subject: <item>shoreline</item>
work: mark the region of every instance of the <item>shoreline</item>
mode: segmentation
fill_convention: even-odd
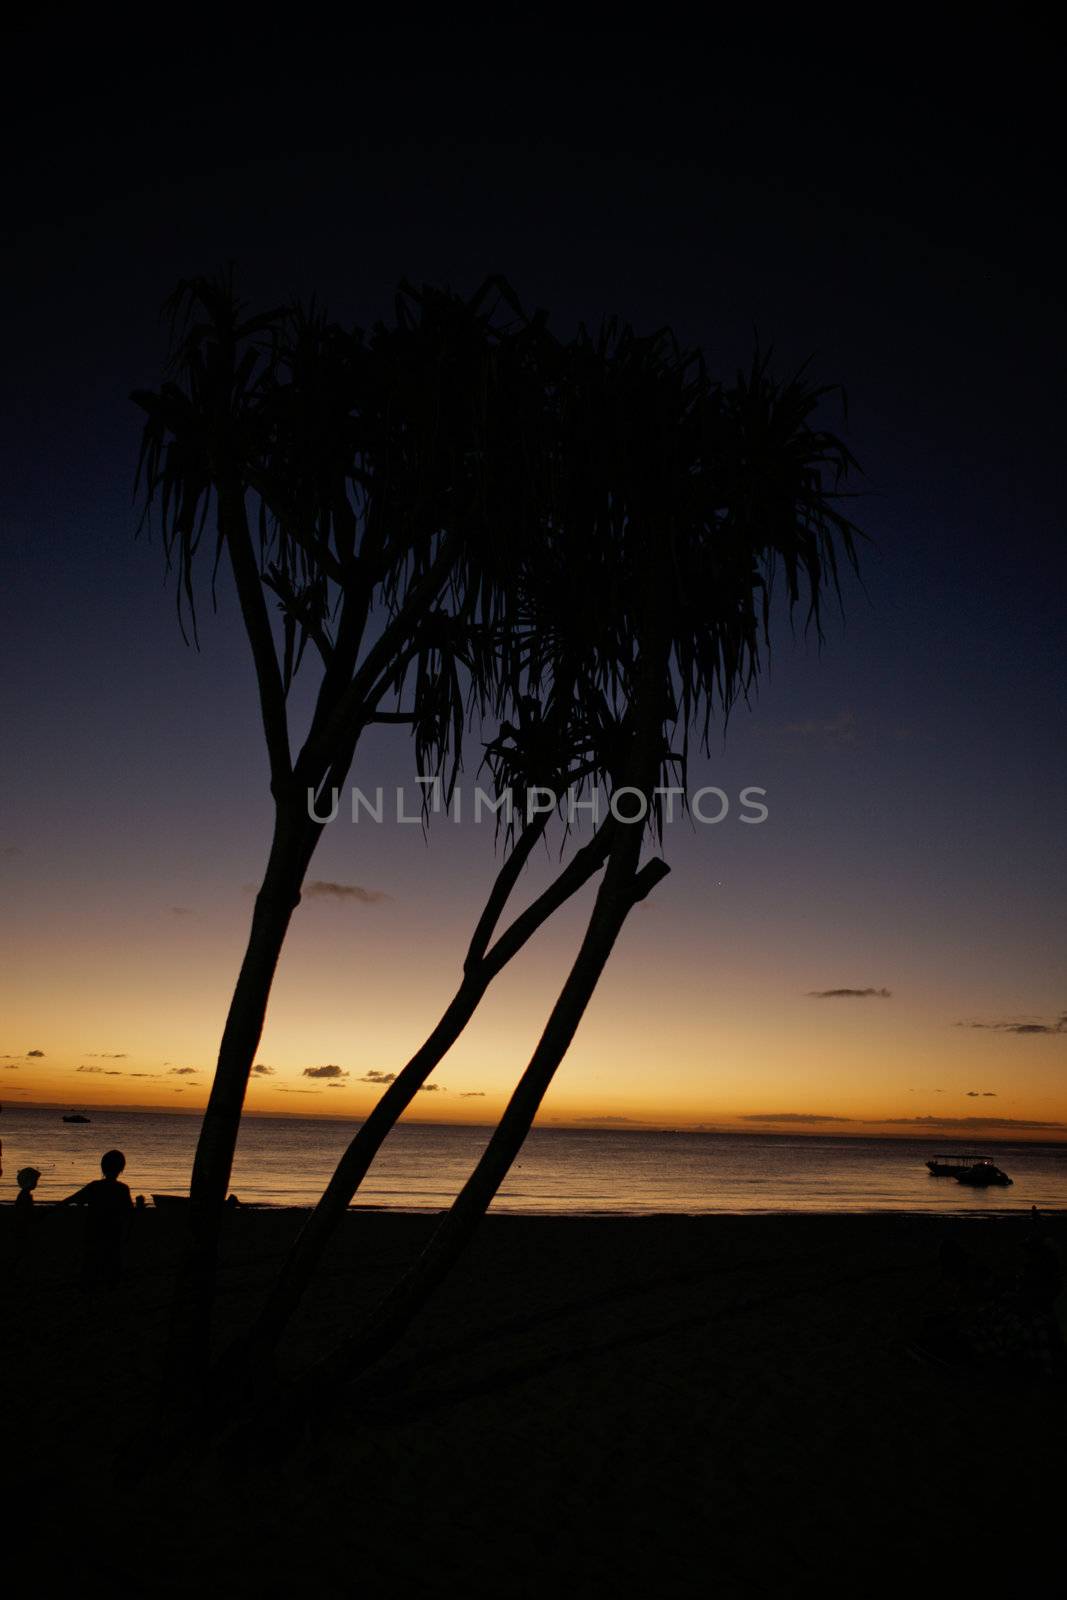
[[[487,1212],[487,1219],[523,1221],[570,1221],[613,1220],[621,1222],[686,1220],[695,1221],[804,1218],[832,1220],[850,1218],[930,1220],[948,1222],[960,1222],[987,1217],[1030,1219],[1032,1207],[1024,1202],[1012,1207],[971,1207],[965,1210],[894,1207],[842,1207],[836,1208],[794,1207],[699,1210],[625,1210],[618,1208],[571,1210],[521,1210],[511,1207]],[[443,1217],[448,1214],[449,1206],[405,1206],[361,1202],[348,1205],[345,1216],[365,1214],[377,1216]],[[315,1210],[315,1202],[259,1201],[240,1201],[236,1207],[228,1208],[226,1214],[310,1215]],[[175,1219],[181,1215],[180,1207],[188,1202],[185,1196],[168,1196],[171,1204],[161,1207],[149,1201],[141,1212],[164,1212]],[[1033,1204],[1042,1220],[1067,1218],[1067,1208]],[[50,1214],[67,1210],[59,1200],[35,1200],[35,1213]],[[14,1209],[15,1199],[0,1199],[0,1212]]]

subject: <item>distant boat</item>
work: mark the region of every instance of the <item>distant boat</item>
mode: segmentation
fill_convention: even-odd
[[[959,1178],[962,1173],[966,1173],[979,1166],[993,1166],[992,1158],[985,1156],[937,1156],[925,1162],[932,1176]]]
[[[79,1113],[63,1114],[62,1120],[66,1123],[71,1123],[86,1124],[90,1122],[91,1118]]]
[[[999,1186],[1012,1186],[1013,1180],[989,1160],[978,1162],[968,1169],[957,1174],[957,1181],[966,1185],[976,1187]]]

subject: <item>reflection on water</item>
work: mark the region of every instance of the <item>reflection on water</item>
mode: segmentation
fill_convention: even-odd
[[[513,1212],[575,1212],[930,1211],[956,1213],[1024,1208],[1067,1209],[1067,1145],[1003,1144],[985,1147],[1016,1181],[1011,1189],[978,1191],[928,1174],[924,1163],[939,1147],[928,1141],[781,1136],[534,1129],[493,1208]],[[30,1163],[43,1170],[37,1197],[55,1200],[96,1174],[100,1153],[115,1145],[127,1153],[127,1180],[136,1193],[185,1191],[199,1123],[193,1116],[93,1110],[89,1125],[63,1124],[59,1111],[6,1106],[0,1124],[4,1150],[0,1200],[14,1200],[16,1168]],[[248,1117],[243,1124],[232,1187],[245,1202],[311,1204],[317,1198],[357,1124],[320,1119]],[[441,1209],[452,1201],[489,1137],[489,1129],[406,1125],[393,1132],[366,1179],[356,1203],[406,1209]]]

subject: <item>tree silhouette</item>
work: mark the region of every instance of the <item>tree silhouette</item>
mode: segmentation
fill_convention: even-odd
[[[610,322],[596,339],[583,330],[568,348],[558,388],[562,437],[570,447],[557,456],[553,522],[524,553],[521,609],[536,625],[540,671],[551,679],[554,661],[566,660],[582,725],[597,730],[596,766],[607,778],[618,813],[636,818],[611,830],[605,870],[581,946],[531,1059],[477,1165],[423,1253],[359,1328],[303,1376],[292,1402],[364,1371],[396,1341],[465,1248],[513,1162],[572,1039],[630,911],[670,869],[657,854],[641,863],[643,840],[661,832],[660,793],[672,771],[684,784],[692,729],[706,750],[714,717],[723,717],[756,685],[771,638],[775,583],[782,581],[787,614],[806,600],[806,620],[821,637],[821,609],[827,589],[838,590],[838,554],[854,565],[858,531],[839,505],[839,485],[854,462],[839,437],[815,425],[814,414],[828,392],[800,377],[778,384],[761,357],[727,389],[711,382],[702,354],[681,350],[669,329],[644,339]]]
[[[256,668],[277,819],[272,847],[226,1029],[192,1176],[192,1240],[181,1278],[172,1335],[204,1360],[218,1227],[245,1092],[280,948],[320,831],[323,798],[346,779],[360,734],[376,720],[410,724],[419,765],[455,778],[467,714],[513,715],[487,753],[498,787],[603,782],[615,802],[637,807],[635,824],[612,814],[541,895],[497,935],[506,905],[548,819],[528,818],[514,836],[473,933],[457,995],[358,1131],[291,1253],[251,1335],[260,1356],[274,1347],[328,1240],[388,1132],[473,1014],[491,981],[553,911],[607,863],[584,941],[536,1050],[483,1156],[422,1259],[320,1373],[360,1371],[398,1335],[459,1253],[504,1178],[573,1035],[629,911],[669,869],[658,857],[640,866],[643,838],[661,829],[660,779],[685,777],[691,731],[707,746],[712,722],[755,684],[770,636],[772,581],[781,569],[790,613],[805,591],[817,630],[824,588],[837,580],[837,545],[853,560],[855,527],[832,502],[851,460],[842,442],[810,420],[825,392],[799,378],[778,386],[760,359],[728,389],[710,382],[702,354],[682,352],[668,329],[644,339],[614,321],[563,346],[494,279],[468,301],[440,290],[401,291],[395,327],[347,333],[313,310],[290,308],[246,319],[229,283],[196,282],[177,291],[172,376],[158,393],[135,396],[148,413],[142,456],[147,505],[160,503],[166,552],[179,568],[179,603],[195,624],[193,571],[212,502],[216,511],[215,566],[227,554]],[[286,693],[310,643],[322,666],[313,715],[298,756],[292,759]]]
[[[162,387],[132,397],[147,414],[138,475],[147,514],[157,508],[168,562],[177,568],[179,615],[196,630],[196,580],[213,511],[212,586],[221,561],[228,561],[255,668],[274,806],[273,838],[223,1036],[191,1174],[190,1241],[179,1280],[171,1338],[193,1370],[206,1359],[218,1235],[248,1079],[260,1037],[276,965],[322,825],[323,797],[346,781],[360,736],[377,721],[409,725],[420,770],[455,781],[467,713],[498,709],[515,672],[506,655],[512,631],[505,625],[516,555],[539,522],[542,396],[537,380],[543,321],[524,317],[505,283],[489,279],[470,300],[442,290],[401,288],[393,326],[379,324],[367,335],[331,324],[316,308],[288,307],[249,317],[230,278],[182,283],[169,303],[173,351]],[[295,756],[286,696],[309,648],[320,664],[313,713]]]

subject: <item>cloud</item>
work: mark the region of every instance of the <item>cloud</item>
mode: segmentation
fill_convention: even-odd
[[[602,1116],[592,1116],[576,1118],[575,1121],[584,1124],[610,1125],[635,1124],[637,1120],[621,1115],[604,1115]]]
[[[75,1070],[80,1073],[87,1073],[102,1074],[107,1070],[99,1066],[81,1064]]]
[[[33,1049],[27,1052],[27,1058],[43,1058],[45,1055],[45,1051],[38,1049]]]
[[[890,1126],[904,1125],[946,1128],[961,1127],[993,1130],[1000,1128],[1031,1130],[1067,1130],[1067,1123],[987,1116],[940,1116],[926,1115],[907,1118],[873,1118],[863,1119],[866,1123]]]
[[[263,1076],[274,1075],[275,1069],[271,1066],[260,1063],[256,1063],[252,1068],[252,1075]]]
[[[12,845],[6,845],[0,851],[0,856],[6,859],[11,859],[19,856],[23,853],[20,847]]]
[[[465,1091],[460,1094],[460,1098],[485,1097],[485,1091]]]
[[[348,1072],[337,1064],[327,1064],[316,1067],[303,1068],[303,1076],[315,1079],[336,1079],[348,1077]]]
[[[827,1114],[787,1112],[789,1113],[774,1113],[748,1114],[740,1119],[749,1122],[772,1123],[784,1122],[795,1123],[852,1123],[852,1118]]]
[[[304,886],[302,893],[303,899],[327,899],[351,902],[366,905],[374,905],[389,901],[391,897],[386,892],[354,884],[347,884],[324,880],[314,880]]]
[[[887,988],[865,987],[867,988],[839,988],[822,991],[808,991],[808,997],[821,999],[834,998],[891,998],[891,991]]]
[[[1067,1033],[1067,1011],[1050,1022],[1041,1022],[1010,1020],[989,1022],[974,1020],[957,1022],[955,1026],[976,1029],[996,1031],[1018,1035],[1051,1035]]]
[[[182,917],[194,915],[193,909],[187,907],[178,905],[173,905],[169,908],[172,915],[176,917]]]
[[[21,1064],[8,1062],[3,1069],[8,1070],[19,1070]]]
[[[172,1067],[168,1070],[170,1075],[178,1075],[185,1076],[194,1074],[199,1070],[191,1067]]]
[[[396,1080],[397,1074],[383,1072],[376,1069],[370,1069],[355,1081],[382,1086],[386,1086]],[[419,1092],[436,1092],[440,1090],[447,1092],[446,1086],[430,1083],[419,1085]]]
[[[159,1076],[161,1074],[150,1072],[133,1072],[128,1075],[132,1078],[142,1078]]]
[[[311,1089],[288,1086],[284,1085],[273,1086],[274,1092],[279,1092],[303,1094],[312,1094],[322,1092],[320,1089]]]
[[[123,1052],[87,1052],[88,1059],[127,1059],[127,1053]]]

